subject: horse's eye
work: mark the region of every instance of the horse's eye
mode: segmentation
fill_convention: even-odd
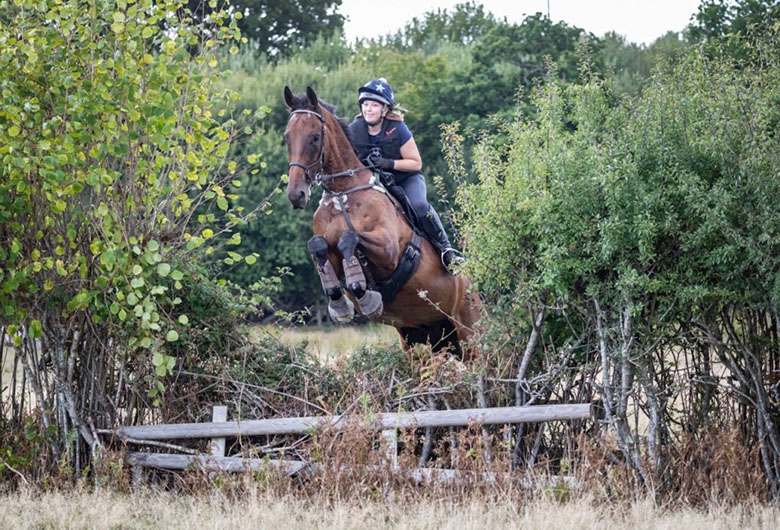
[[[316,133],[311,136],[311,143],[314,144],[318,143],[320,141],[321,135]]]

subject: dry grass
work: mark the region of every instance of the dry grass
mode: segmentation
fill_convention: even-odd
[[[776,528],[780,518],[780,509],[768,507],[713,508],[706,512],[689,509],[666,510],[646,501],[635,502],[617,507],[598,504],[582,499],[563,504],[545,498],[520,504],[515,501],[488,501],[479,498],[459,499],[426,499],[401,503],[379,500],[365,502],[360,505],[346,501],[330,503],[319,500],[260,492],[232,501],[218,495],[180,495],[148,491],[129,495],[110,493],[48,493],[37,495],[25,492],[0,497],[0,528],[215,528],[254,528],[295,529],[327,528],[352,529],[458,529],[509,528],[583,529],[588,528],[610,529],[635,528],[703,530],[758,528]]]
[[[386,345],[398,345],[399,337],[394,327],[371,323],[366,325],[356,326],[322,327],[312,327],[284,328],[277,326],[258,326],[250,329],[250,337],[257,337],[261,334],[269,334],[289,346],[297,346],[303,342],[307,342],[306,351],[323,363],[327,365],[340,361],[357,351],[363,346]]]

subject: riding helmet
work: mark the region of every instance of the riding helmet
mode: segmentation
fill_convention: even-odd
[[[367,83],[358,89],[358,94],[359,96],[358,103],[362,104],[364,100],[373,100],[392,107],[395,103],[394,96],[394,91],[385,78],[378,78]]]

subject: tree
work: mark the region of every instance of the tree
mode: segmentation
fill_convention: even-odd
[[[230,296],[225,284],[213,281],[206,262],[225,255],[223,245],[238,242],[231,230],[246,219],[229,202],[237,200],[237,165],[226,160],[230,144],[241,131],[236,117],[217,121],[219,112],[229,116],[234,95],[214,89],[218,75],[216,51],[223,45],[235,46],[242,36],[226,12],[214,11],[209,24],[193,24],[183,13],[182,0],[88,1],[22,0],[3,13],[12,23],[0,26],[0,158],[0,329],[11,336],[28,385],[34,390],[37,414],[30,419],[50,457],[61,458],[78,473],[101,444],[95,430],[138,419],[177,389],[168,378],[185,365],[191,368],[208,359],[216,340],[223,358],[242,340],[234,322],[242,302]],[[13,403],[13,419],[23,422],[23,402]],[[230,250],[227,259],[244,259]]]
[[[484,6],[473,1],[456,5],[451,12],[446,9],[439,9],[425,13],[422,19],[415,17],[401,30],[392,35],[372,39],[376,42],[399,51],[412,52],[423,50],[429,53],[433,53],[441,46],[445,44],[467,45],[473,42],[485,34],[492,28],[500,24],[506,24],[506,20],[497,20],[493,14],[485,11]]]
[[[687,27],[686,32],[688,39],[694,42],[702,42],[707,40],[722,39],[728,35],[759,36],[771,31],[773,27],[780,19],[780,1],[776,0],[702,0],[697,12],[691,19],[695,20]]]
[[[341,0],[231,0],[231,13],[243,35],[250,39],[259,52],[276,59],[289,55],[294,48],[303,47],[312,42],[321,34],[331,35],[343,29],[344,17],[335,11],[341,4]],[[215,9],[216,2],[207,2],[203,0],[188,0],[188,5],[192,12],[204,21]]]
[[[552,74],[533,100],[539,112],[523,120],[521,109],[501,132],[477,145],[478,182],[459,189],[459,225],[466,238],[471,257],[467,266],[494,310],[502,344],[519,344],[510,362],[516,363],[518,404],[548,399],[559,382],[579,381],[582,396],[597,391],[605,406],[605,423],[620,451],[618,461],[632,470],[639,482],[677,492],[679,471],[670,465],[676,441],[696,440],[706,452],[711,448],[710,429],[737,430],[745,446],[758,451],[767,489],[776,499],[780,493],[780,453],[778,393],[770,375],[780,363],[777,322],[780,306],[780,180],[780,140],[774,132],[780,116],[779,42],[775,33],[755,48],[757,56],[746,62],[698,47],[674,66],[657,72],[645,90],[633,97],[615,98],[611,87],[583,65],[584,83],[565,85]],[[628,419],[641,413],[648,418],[648,427],[637,430]],[[706,455],[690,465],[709,466]]]

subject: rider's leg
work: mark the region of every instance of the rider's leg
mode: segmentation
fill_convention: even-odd
[[[429,239],[441,256],[442,261],[447,268],[456,258],[462,262],[462,257],[452,246],[441,221],[435,209],[427,201],[427,190],[424,178],[420,172],[403,180],[400,184],[407,196],[421,227],[425,232]]]

